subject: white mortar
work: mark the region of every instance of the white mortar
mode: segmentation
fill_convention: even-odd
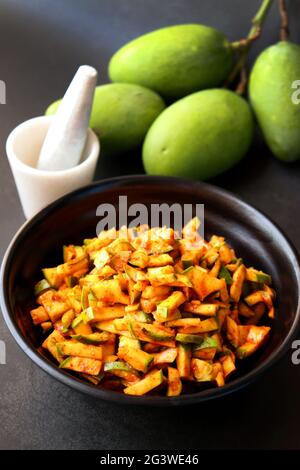
[[[22,123],[13,130],[7,139],[6,150],[23,209],[26,218],[30,218],[47,205],[67,193],[91,182],[93,179],[100,149],[99,140],[95,133],[89,128],[87,139],[82,156],[82,162],[78,165],[72,168],[66,170],[52,171],[39,170],[35,168],[47,131],[54,116],[41,116],[29,120]]]

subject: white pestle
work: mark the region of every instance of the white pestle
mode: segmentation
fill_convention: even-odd
[[[40,170],[56,171],[69,169],[74,167],[80,163],[83,151],[86,143],[93,98],[97,80],[97,70],[90,66],[84,65],[79,68],[67,90],[50,126],[42,146],[36,168]]]

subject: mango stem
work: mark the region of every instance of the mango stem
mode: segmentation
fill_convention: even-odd
[[[240,72],[240,80],[236,88],[236,93],[242,96],[243,95],[244,95],[247,85],[248,81],[248,76],[246,66],[243,66]]]
[[[246,64],[250,47],[252,43],[260,37],[262,29],[262,26],[264,22],[270,7],[271,7],[273,0],[263,0],[258,11],[252,20],[252,25],[247,37],[240,40],[231,43],[232,48],[239,53],[239,58],[230,73],[224,85],[226,87],[230,85],[236,79],[239,74],[241,75],[241,80],[236,91],[240,94],[243,94],[247,84],[246,69]]]
[[[288,13],[285,0],[279,0],[278,3],[279,7],[279,11],[281,19],[280,32],[280,39],[281,41],[285,41],[289,39],[289,22]]]

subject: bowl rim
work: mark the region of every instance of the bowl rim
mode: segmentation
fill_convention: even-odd
[[[300,275],[299,256],[293,244],[278,225],[268,216],[254,206],[247,203],[238,196],[227,190],[206,182],[188,180],[183,178],[159,176],[139,175],[128,175],[98,180],[68,193],[45,207],[21,226],[12,239],[3,257],[0,276],[1,291],[0,300],[1,311],[8,329],[19,346],[31,360],[47,373],[62,383],[76,390],[94,397],[119,404],[131,405],[166,406],[191,405],[225,396],[244,387],[265,372],[272,366],[288,351],[292,340],[297,333],[300,325],[300,298],[299,298],[293,322],[287,335],[279,346],[260,364],[245,374],[220,387],[211,388],[197,392],[176,397],[154,396],[131,396],[115,391],[110,391],[82,381],[78,378],[59,368],[52,362],[43,356],[31,345],[26,337],[22,335],[14,319],[14,314],[10,309],[8,293],[5,287],[8,280],[10,264],[15,247],[31,228],[49,213],[54,211],[69,200],[67,199],[76,197],[94,190],[98,186],[103,188],[125,183],[129,184],[140,182],[144,184],[154,182],[162,184],[187,186],[189,191],[201,187],[209,191],[209,193],[221,196],[225,195],[227,200],[254,212],[261,216],[276,229],[280,236],[284,239],[290,250],[290,254],[293,258],[293,264],[298,288],[300,292]]]

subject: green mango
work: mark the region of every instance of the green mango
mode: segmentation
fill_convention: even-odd
[[[160,96],[151,90],[137,85],[129,84],[108,84],[96,87],[90,121],[90,127],[96,132],[100,139],[101,143],[101,151],[107,154],[114,155],[127,152],[139,147],[142,143],[147,131],[152,123],[165,107],[164,103]],[[58,100],[49,106],[45,114],[50,115],[55,114],[62,100]]]
[[[113,82],[123,82],[140,84],[156,91],[167,100],[176,100],[199,90],[216,87],[222,84],[228,75],[232,66],[233,56],[231,45],[222,33],[213,28],[198,24],[185,24],[159,29],[139,37],[124,46],[114,54],[109,64],[109,76]]]
[[[198,92],[183,98],[169,107],[154,121],[145,138],[143,149],[143,161],[146,172],[155,175],[163,175],[178,176],[196,179],[205,180],[220,174],[234,165],[246,154],[252,140],[254,126],[252,113],[249,105],[244,99],[234,92],[224,89],[212,89]]]
[[[300,159],[300,104],[292,101],[292,95],[296,92],[292,86],[293,82],[300,79],[300,46],[287,41],[282,41],[269,47],[260,54],[255,63],[251,73],[249,87],[249,92],[251,103],[266,141],[273,154],[279,159],[286,162],[292,162]]]

